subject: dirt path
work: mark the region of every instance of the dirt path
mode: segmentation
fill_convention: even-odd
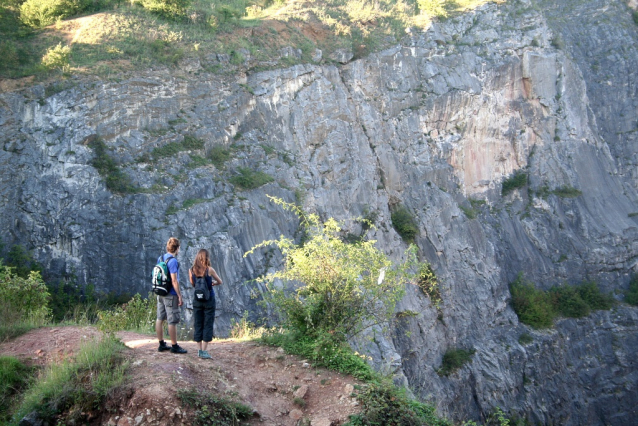
[[[157,340],[149,336],[124,331],[117,336],[131,349],[126,352],[130,363],[126,385],[106,404],[104,411],[92,419],[92,423],[122,426],[145,425],[189,425],[194,423],[194,411],[183,405],[177,396],[178,389],[195,389],[239,401],[252,407],[256,414],[247,424],[290,426],[309,423],[314,426],[338,425],[347,420],[348,415],[359,411],[355,401],[350,395],[357,381],[353,378],[322,369],[311,368],[304,360],[284,353],[282,349],[260,346],[254,343],[225,340],[214,341],[208,349],[214,359],[204,360],[197,358],[197,345],[193,342],[179,343],[190,352],[183,355],[157,351]],[[99,337],[100,333],[92,327],[54,327],[34,330],[14,340],[0,344],[0,354],[15,356],[28,362],[44,365],[73,355],[84,341]]]

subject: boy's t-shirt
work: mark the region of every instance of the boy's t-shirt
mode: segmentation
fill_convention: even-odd
[[[168,259],[167,264],[168,269],[170,274],[176,274],[178,283],[173,283],[173,286],[168,294],[173,295],[177,295],[177,293],[174,289],[175,285],[179,285],[179,263],[175,257],[170,253],[166,253],[160,258],[158,258],[158,264],[162,260]]]

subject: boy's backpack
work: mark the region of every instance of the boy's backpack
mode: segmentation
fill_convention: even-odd
[[[206,278],[208,274],[207,272],[205,277],[195,277],[195,282],[194,299],[201,302],[207,302],[210,298],[210,290]]]
[[[165,259],[163,254],[159,259],[159,261],[153,269],[152,274],[152,289],[154,293],[160,296],[167,296],[172,288],[172,281],[170,273],[168,269],[167,261],[174,257],[168,254],[168,259]]]

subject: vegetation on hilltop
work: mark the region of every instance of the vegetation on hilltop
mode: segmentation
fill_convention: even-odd
[[[263,67],[266,62],[270,66],[283,66],[310,61],[317,48],[322,50],[324,61],[337,49],[346,48],[359,57],[394,42],[403,36],[407,27],[426,27],[433,18],[443,18],[483,4],[489,0],[382,0],[374,2],[355,0],[306,1],[302,0],[134,0],[127,2],[116,0],[0,0],[0,53],[4,59],[0,65],[0,76],[13,78],[34,75],[43,77],[51,73],[89,73],[105,77],[124,70],[141,69],[159,65],[173,66],[185,58],[199,58],[208,72],[222,72],[234,66]],[[216,61],[219,53],[223,61]]]

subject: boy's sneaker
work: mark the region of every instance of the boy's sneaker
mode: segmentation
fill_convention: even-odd
[[[188,351],[179,346],[179,344],[178,344],[171,346],[170,351],[171,353],[180,354],[184,354]]]
[[[203,352],[200,348],[198,351],[198,357],[202,358],[200,357],[202,357],[202,352]]]
[[[212,359],[211,355],[207,352],[209,351],[202,350],[200,354],[198,354],[199,357],[203,359]]]
[[[160,342],[158,350],[160,352],[167,351],[171,349],[171,347],[167,345],[165,341],[161,341],[163,342]]]

